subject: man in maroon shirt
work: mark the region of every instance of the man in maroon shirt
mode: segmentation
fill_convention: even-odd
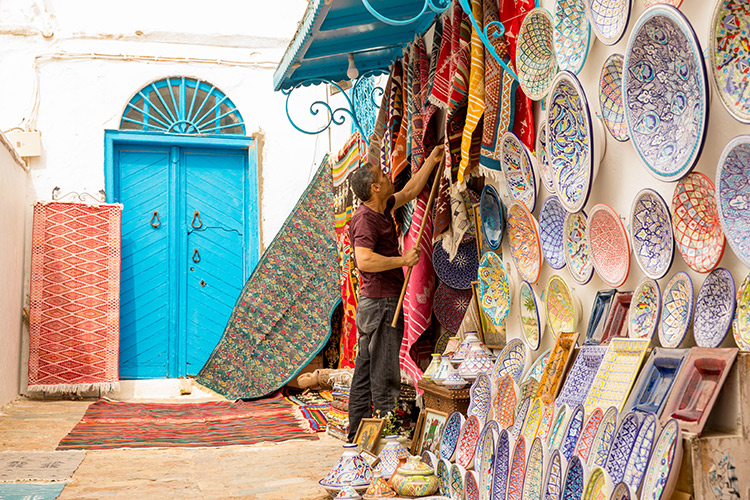
[[[442,161],[443,148],[437,146],[400,192],[394,193],[393,181],[377,166],[363,165],[352,174],[351,183],[353,192],[362,202],[353,216],[350,225],[350,239],[354,249],[354,256],[361,278],[361,289],[356,316],[356,323],[359,335],[358,351],[349,399],[349,442],[353,441],[361,419],[372,417],[371,406],[382,414],[394,409],[400,392],[399,351],[403,336],[403,315],[400,315],[396,328],[391,327],[404,279],[403,267],[413,266],[419,262],[420,251],[418,245],[401,255],[392,211],[416,198],[422,191],[434,167]]]

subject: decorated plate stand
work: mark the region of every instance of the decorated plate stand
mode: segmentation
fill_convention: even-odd
[[[667,398],[677,377],[684,360],[689,353],[689,349],[667,349],[658,347],[653,349],[650,356],[643,367],[626,404],[624,408],[645,413],[653,413],[660,416]]]

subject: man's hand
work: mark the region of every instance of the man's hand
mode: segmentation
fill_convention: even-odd
[[[444,156],[445,152],[443,145],[440,144],[433,148],[433,149],[427,160],[430,162],[430,166],[434,167],[436,165],[440,164]]]
[[[421,250],[417,245],[404,253],[403,257],[405,266],[412,267],[416,265],[419,261]]]

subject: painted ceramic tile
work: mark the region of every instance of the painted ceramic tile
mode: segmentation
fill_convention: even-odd
[[[533,285],[538,281],[541,270],[542,256],[537,223],[534,217],[523,203],[514,200],[509,206],[507,223],[508,239],[512,258],[517,270],[522,278]]]
[[[624,473],[623,481],[627,484],[631,491],[638,491],[650,457],[654,442],[656,439],[658,430],[658,418],[652,413],[647,413],[644,417],[642,422]]]
[[[467,410],[467,416],[474,415],[478,418],[481,425],[485,425],[491,406],[491,382],[489,376],[484,373],[479,373],[471,387],[470,392],[470,404]]]
[[[643,13],[633,28],[625,57],[623,85],[626,116],[630,135],[637,152],[651,173],[663,181],[673,181],[681,178],[692,169],[700,154],[707,129],[709,91],[704,58],[697,38],[689,22],[678,10],[668,6],[658,6]]]
[[[715,197],[715,188],[710,179],[701,173],[695,172],[688,175],[677,183],[673,196],[671,209],[673,230],[678,249],[687,265],[697,272],[706,273],[714,269],[718,264],[723,254],[725,246],[725,239],[718,213]]]
[[[635,412],[631,412],[624,417],[618,429],[614,439],[608,459],[604,468],[608,472],[614,483],[617,483],[623,480],[626,467],[635,443],[641,423],[639,414]]]
[[[525,382],[532,378],[538,382],[539,381],[548,361],[552,351],[552,347],[538,357],[532,364],[529,369],[525,374],[523,378],[523,382]]]
[[[637,339],[615,338],[610,341],[609,346],[595,378],[584,405],[587,413],[592,412],[597,407],[603,408],[613,406],[621,410],[628,396],[650,342],[648,339]]]
[[[564,472],[559,450],[554,450],[551,453],[545,479],[544,500],[562,500],[562,492],[564,480]]]
[[[599,151],[594,151],[594,132],[593,127],[601,124],[593,124],[587,99],[578,79],[569,71],[560,71],[552,84],[547,104],[549,108],[547,117],[548,135],[548,151],[552,177],[556,192],[562,205],[570,212],[578,212],[584,207],[589,197],[595,168],[598,163]]]
[[[657,500],[669,498],[674,487],[676,477],[680,467],[682,456],[682,442],[680,424],[675,420],[669,420],[664,426],[654,447],[643,482],[642,490],[640,498],[644,500]]]
[[[722,103],[732,116],[743,123],[750,123],[750,89],[747,70],[747,61],[750,57],[750,48],[747,43],[747,37],[750,32],[750,13],[744,0],[718,0],[715,5],[713,16],[710,26],[709,41],[710,45],[709,62],[715,86]]]
[[[547,198],[542,205],[539,217],[541,245],[543,254],[547,262],[554,269],[562,269],[566,264],[564,253],[563,233],[566,211],[555,194]]]
[[[507,132],[502,136],[500,145],[501,151],[501,167],[511,199],[520,201],[531,211],[535,210],[538,187],[535,176],[531,153],[513,132]]]
[[[548,448],[551,452],[560,448],[567,426],[568,420],[572,411],[570,408],[564,405],[558,408],[548,439]]]
[[[508,480],[507,492],[506,496],[507,500],[522,500],[523,496],[523,485],[526,469],[526,445],[524,437],[520,435],[518,439],[515,443],[514,451],[512,457]]]
[[[664,425],[671,419],[679,420],[680,428],[684,431],[700,435],[710,413],[737,354],[737,348],[707,348],[695,347],[690,350],[666,403],[660,419]]]
[[[695,317],[693,325],[693,333],[696,344],[700,347],[718,347],[724,340],[733,320],[735,311],[735,287],[733,278],[730,272],[724,268],[716,268],[707,277],[700,288],[695,305]]]
[[[635,288],[628,313],[629,333],[630,338],[644,338],[651,339],[657,327],[661,303],[661,295],[658,284],[654,279],[646,278]]]
[[[584,423],[584,411],[582,405],[579,405],[573,409],[564,434],[563,440],[560,447],[561,454],[568,460],[572,458],[582,431]]]
[[[628,337],[628,327],[627,318],[633,294],[632,290],[623,292],[616,292],[610,308],[609,314],[605,323],[601,341],[602,344],[608,344],[612,338],[619,337]]]
[[[510,376],[504,375],[497,379],[497,390],[493,402],[493,409],[494,419],[503,430],[512,426],[515,420],[515,411],[517,396],[515,387],[515,383]]]
[[[692,320],[694,296],[694,291],[692,281],[688,274],[684,272],[677,272],[670,280],[665,287],[662,299],[661,315],[658,328],[659,339],[662,346],[670,348],[678,347],[682,341]]]
[[[583,500],[608,500],[607,483],[608,479],[602,469],[597,467],[590,473],[583,496]]]
[[[579,457],[574,456],[568,464],[562,498],[567,499],[579,499],[582,497],[584,485],[584,472],[582,464]]]
[[[524,281],[521,284],[519,294],[519,307],[523,337],[530,349],[534,351],[538,349],[544,329],[545,322],[544,311],[540,312],[540,308],[543,307],[531,286],[528,282]]]
[[[733,334],[738,347],[742,350],[750,350],[750,274],[744,280],[737,294],[737,301],[735,319],[733,323]]]
[[[518,35],[515,64],[520,85],[525,95],[534,100],[539,100],[546,97],[551,83],[555,76],[558,66],[553,41],[553,20],[551,15],[545,8],[536,8],[529,12],[523,19]]]
[[[730,141],[725,148],[719,161],[716,176],[716,190],[718,214],[728,242],[737,256],[746,266],[750,267],[750,135],[741,135]],[[749,10],[746,5],[743,11],[737,11],[737,16],[748,15]]]
[[[618,423],[618,412],[616,408],[612,406],[607,409],[604,413],[591,446],[591,448],[586,463],[587,467],[591,469],[596,466],[604,467],[606,463],[617,429]]]
[[[609,290],[602,290],[597,292],[593,303],[584,343],[588,345],[596,345],[601,343],[603,337],[604,329],[606,323],[609,315],[610,308],[617,290],[611,289]]]
[[[546,367],[539,382],[539,387],[535,396],[540,399],[545,403],[552,403],[557,395],[570,359],[578,338],[578,333],[560,333],[556,341]]]
[[[564,254],[568,271],[573,279],[580,284],[587,284],[593,275],[594,268],[590,255],[590,250],[587,242],[585,238],[585,231],[587,220],[585,212],[582,210],[580,212],[572,213],[568,212],[565,217],[563,230]]]
[[[689,349],[674,349],[654,348],[640,373],[625,407],[626,410],[635,410],[646,413],[651,412],[659,416],[661,413],[684,360],[689,353]]]
[[[590,34],[590,24],[586,12],[585,0],[556,0],[554,10],[554,44],[558,62],[560,69],[577,73],[582,69],[588,54]]]
[[[529,443],[533,441],[536,436],[545,408],[544,403],[538,398],[534,399],[528,412],[522,428],[521,433]]]
[[[587,0],[589,17],[594,31],[599,40],[606,45],[612,45],[618,42],[624,33],[630,14],[631,4],[631,0]]]
[[[580,348],[577,356],[566,378],[560,393],[555,402],[558,407],[564,404],[573,407],[584,403],[589,392],[602,361],[607,350],[607,346],[589,345]]]
[[[637,263],[646,276],[653,279],[659,279],[665,276],[673,262],[675,244],[672,229],[672,221],[669,209],[661,195],[652,189],[647,188],[640,191],[636,196],[630,209],[630,233],[633,250]]]
[[[621,286],[627,279],[630,268],[630,247],[625,227],[619,216],[612,208],[605,204],[597,204],[590,211],[586,233],[586,237],[588,242],[594,267],[601,279],[608,285],[615,288]]]
[[[555,335],[559,335],[562,332],[570,332],[575,331],[578,323],[578,317],[577,304],[570,288],[562,277],[558,275],[552,275],[549,280],[544,295],[545,305],[547,317],[547,324]]]
[[[622,86],[623,57],[621,54],[613,54],[608,57],[603,66],[600,74],[599,85],[599,98],[600,108],[604,122],[609,132],[617,141],[624,142],[630,139],[629,138],[623,103]],[[588,0],[590,4],[598,3],[609,0]],[[616,0],[614,1],[620,2],[623,0]]]
[[[580,457],[583,463],[586,463],[595,437],[603,417],[603,412],[600,408],[596,408],[588,418],[582,432],[575,449],[574,454]]]
[[[492,185],[486,184],[483,189],[480,200],[480,208],[481,230],[488,245],[493,250],[497,250],[500,246],[502,240],[504,225],[504,220],[502,204],[500,200],[500,196]]]
[[[544,471],[544,451],[542,442],[538,437],[532,441],[527,462],[522,496],[523,500],[541,500],[542,496],[542,486]]]
[[[527,360],[527,349],[523,342],[519,339],[512,339],[505,346],[498,356],[493,369],[493,379],[496,383],[502,375],[509,375],[517,383],[519,382],[526,366]]]
[[[547,437],[549,436],[555,415],[555,411],[556,407],[554,404],[545,404],[543,409],[542,418],[540,422],[539,427],[537,431],[537,437],[540,437],[546,444]]]
[[[526,418],[531,406],[531,398],[528,397],[521,400],[518,404],[515,415],[515,420],[513,426],[509,429],[509,433],[512,438],[517,439],[521,436],[521,432],[523,428]]]
[[[480,297],[480,302],[482,309],[488,318],[498,327],[504,325],[510,311],[512,293],[509,278],[501,258],[494,252],[488,250],[482,257],[478,270]]]
[[[554,194],[554,188],[550,174],[547,152],[547,142],[546,138],[547,132],[546,118],[541,120],[536,136],[535,147],[535,155],[539,169],[539,175],[542,186],[550,193]]]
[[[446,420],[441,437],[439,447],[440,457],[450,461],[455,453],[464,419],[463,415],[457,411],[453,411]]]
[[[498,436],[496,450],[496,456],[493,471],[492,500],[505,500],[507,487],[507,482],[509,474],[511,455],[509,434],[506,430],[502,429]]]

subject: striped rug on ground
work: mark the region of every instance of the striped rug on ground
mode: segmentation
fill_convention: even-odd
[[[322,405],[318,406],[302,406],[299,408],[303,416],[308,422],[312,430],[316,432],[325,432],[327,428],[327,415],[331,408],[330,405]]]
[[[294,439],[317,439],[314,433],[298,419],[291,404],[280,396],[247,402],[216,402],[181,404],[128,403],[101,400],[90,405],[83,418],[59,444],[57,450],[76,449],[104,449],[160,447],[209,447],[235,445],[248,445],[260,442],[276,442]]]

